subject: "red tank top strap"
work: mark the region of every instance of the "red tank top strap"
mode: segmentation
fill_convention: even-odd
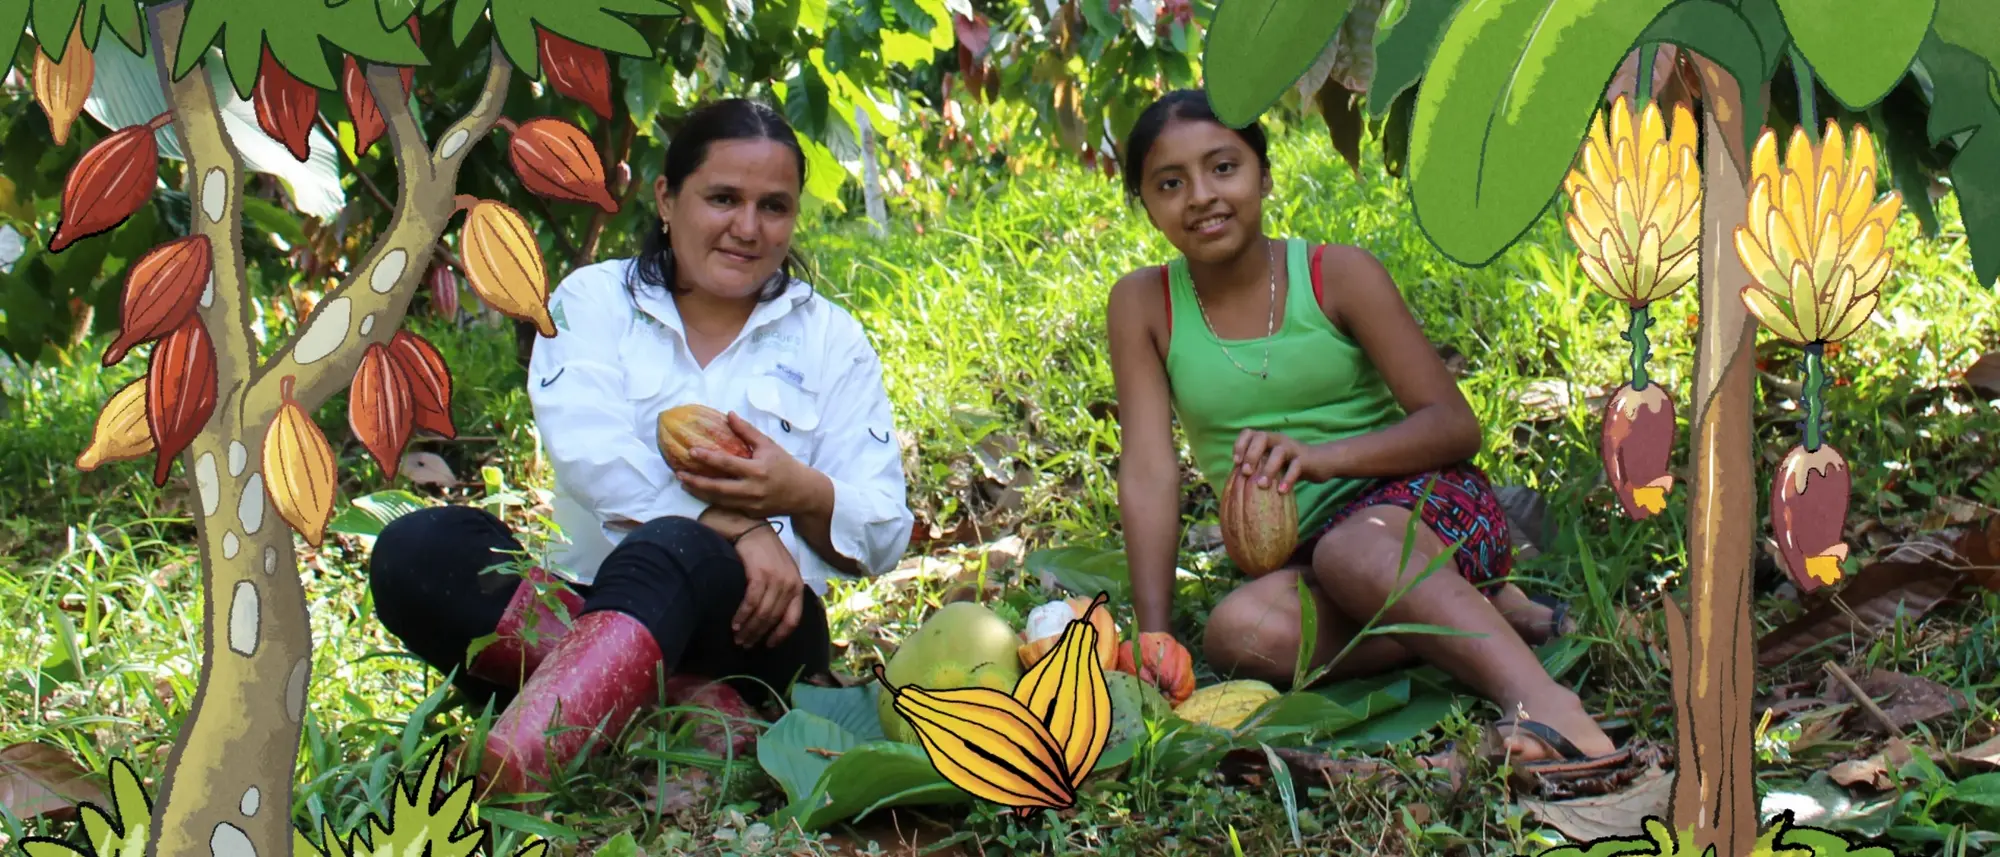
[[[1315,247],[1310,258],[1310,276],[1316,304],[1323,307],[1323,286],[1321,276],[1320,258],[1327,245],[1321,244]]]

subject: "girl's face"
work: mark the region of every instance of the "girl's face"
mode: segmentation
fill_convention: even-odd
[[[1193,261],[1216,262],[1234,257],[1261,235],[1261,203],[1272,186],[1255,153],[1239,135],[1218,123],[1174,118],[1162,130],[1144,160],[1140,195],[1151,221],[1175,247]]]
[[[664,176],[655,181],[655,197],[663,219],[668,225],[678,284],[725,299],[752,299],[783,264],[796,222],[801,177],[793,152],[777,141],[760,138],[716,141],[710,145],[703,163],[683,183],[679,194],[670,196]]]

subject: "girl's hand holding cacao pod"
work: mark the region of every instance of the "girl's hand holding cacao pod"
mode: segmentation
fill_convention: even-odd
[[[707,503],[724,506],[758,517],[796,516],[831,502],[831,485],[816,471],[794,457],[780,445],[732,412],[727,417],[730,427],[750,446],[751,454],[746,458],[705,448],[695,448],[688,453],[705,469],[722,475],[710,476],[689,471],[679,474],[682,485],[690,494]]]
[[[1233,463],[1247,478],[1258,481],[1259,487],[1274,487],[1281,493],[1287,492],[1299,480],[1318,481],[1312,467],[1312,449],[1296,439],[1274,432],[1245,429],[1235,443]]]

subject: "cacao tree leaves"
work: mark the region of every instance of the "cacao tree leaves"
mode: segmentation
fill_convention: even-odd
[[[1333,40],[1350,7],[1352,0],[1222,0],[1207,34],[1202,61],[1206,77],[1205,88],[1218,119],[1230,127],[1246,127],[1279,100],[1289,88],[1305,74]]]
[[[1979,56],[1995,69],[2000,71],[2000,8],[1988,0],[1938,0],[1934,31],[1941,40]]]
[[[382,28],[386,31],[401,27],[418,9],[418,0],[376,0],[376,9]]]
[[[14,58],[19,49],[20,42],[25,39],[25,29],[30,9],[30,0],[0,0],[0,47],[4,47],[4,53],[0,53],[0,80],[10,75],[14,64]]]
[[[1440,41],[1420,88],[1411,129],[1409,168],[1415,219],[1435,246],[1460,264],[1477,267],[1491,261],[1528,229],[1553,198],[1599,106],[1606,81],[1643,32],[1673,0],[1496,0],[1467,6],[1455,14]]]
[[[81,0],[29,0],[32,7],[32,22],[37,41],[41,44],[43,51],[53,59],[60,59],[69,34],[74,27],[81,8]]]
[[[1371,118],[1382,118],[1402,93],[1420,79],[1447,24],[1459,5],[1459,0],[1393,0],[1385,7],[1375,33],[1375,71],[1366,96]]]
[[[583,4],[573,0],[488,0],[495,34],[509,60],[529,78],[541,77],[537,26],[584,45],[630,56],[651,59],[652,47],[633,24],[619,16],[664,16],[678,14],[679,10],[659,0],[592,0]]]
[[[1334,80],[1327,80],[1316,93],[1316,102],[1327,125],[1333,146],[1349,164],[1357,180],[1361,179],[1360,160],[1360,149],[1364,126],[1362,106],[1358,103],[1359,95]]]
[[[1981,287],[1993,286],[2000,275],[2000,95],[1992,91],[1993,68],[1972,51],[1947,43],[1935,33],[1926,38],[1917,56],[1932,80],[1933,92],[1928,131],[1932,145],[1970,131],[1951,163],[1951,174],[1968,240],[1975,275]]]
[[[222,42],[222,61],[237,95],[247,100],[252,95],[265,46],[286,71],[303,82],[325,92],[338,91],[338,78],[322,46],[323,40],[363,61],[412,66],[429,65],[407,29],[383,30],[372,2],[349,2],[333,8],[320,3],[276,3],[265,0],[190,0],[176,52],[172,76],[177,81],[203,59],[219,36]]]
[[[1775,0],[1792,39],[1826,89],[1850,109],[1861,110],[1881,99],[1905,74],[1930,28],[1937,8],[1937,0]]]

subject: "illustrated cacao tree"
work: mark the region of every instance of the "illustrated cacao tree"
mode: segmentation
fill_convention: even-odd
[[[1678,398],[1691,404],[1687,609],[1664,598],[1678,745],[1671,825],[1696,854],[1749,855],[1760,830],[1753,771],[1751,575],[1759,493],[1769,496],[1768,525],[1790,579],[1805,593],[1841,579],[1850,470],[1830,438],[1823,403],[1826,357],[1868,319],[1895,267],[1887,233],[1906,207],[1935,235],[1929,189],[1933,175],[1947,175],[1962,215],[1978,290],[2000,279],[2000,33],[1990,3],[1965,0],[1393,0],[1375,23],[1377,53],[1370,111],[1408,111],[1406,147],[1409,191],[1415,219],[1441,253],[1469,267],[1492,263],[1556,203],[1590,281],[1630,310],[1631,375],[1606,404],[1601,452],[1621,510],[1632,519],[1651,519],[1669,502]],[[1278,101],[1340,34],[1348,4],[1321,0],[1223,0],[1207,34],[1205,86],[1224,122],[1246,123]],[[1760,478],[1752,452],[1754,348],[1759,325],[1802,352],[1805,419],[1797,444],[1774,471]],[[1695,283],[1700,307],[1692,390],[1677,398],[1647,374],[1649,305]],[[1606,98],[1624,63],[1637,54],[1631,95]],[[1671,105],[1651,101],[1662,75],[1682,96]],[[1773,85],[1789,76],[1793,95]]]

